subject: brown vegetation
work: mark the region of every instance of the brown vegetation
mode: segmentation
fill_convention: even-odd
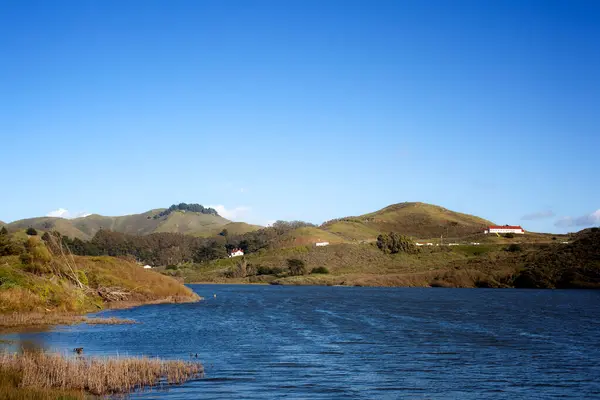
[[[28,326],[68,325],[83,323],[97,325],[104,324],[108,325],[127,324],[133,324],[137,322],[130,319],[121,319],[114,317],[105,318],[97,317],[87,317],[82,315],[72,314],[44,313],[12,313],[8,314],[0,314],[0,328],[10,328]]]
[[[27,352],[19,354],[7,353],[0,353],[0,376],[10,376],[10,379],[4,379],[0,381],[0,397],[5,398],[19,398],[15,392],[19,388],[38,391],[42,394],[46,391],[58,390],[75,392],[74,397],[84,392],[96,395],[104,395],[118,393],[127,393],[144,388],[178,384],[203,376],[203,366],[199,363],[179,361],[166,361],[158,359],[142,358],[117,358],[113,357],[103,358],[74,357],[42,352]]]

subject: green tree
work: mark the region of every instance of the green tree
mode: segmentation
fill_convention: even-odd
[[[418,248],[410,237],[399,234],[395,232],[391,232],[390,234],[380,234],[377,239],[377,245],[380,250],[387,254],[395,254],[401,252],[411,254],[418,253]]]
[[[294,276],[304,275],[306,272],[306,267],[305,262],[299,259],[288,259],[287,261],[287,265],[290,271],[290,274]]]
[[[227,229],[223,229],[219,234],[220,236],[227,237],[228,235],[229,234]]]
[[[386,254],[390,252],[390,238],[386,233],[378,235],[377,240],[377,244],[378,248],[384,252]]]
[[[16,243],[12,241],[10,236],[7,234],[0,234],[0,256],[17,255],[23,252],[23,248]]]
[[[30,227],[26,230],[26,234],[30,236],[36,236],[38,234],[36,230],[36,229],[32,228],[34,227]]]
[[[0,235],[7,235],[8,233],[8,231],[4,225],[1,230],[0,228]]]

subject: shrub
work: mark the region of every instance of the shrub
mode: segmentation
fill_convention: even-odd
[[[169,270],[176,270],[178,269],[177,265],[169,265],[164,269]]]
[[[36,230],[36,229],[32,228],[34,227],[30,227],[26,230],[26,234],[30,236],[36,236],[38,234]]]
[[[325,267],[317,267],[312,269],[311,274],[328,274],[329,272],[329,270]]]
[[[377,247],[385,253],[388,254],[390,253],[393,254],[401,252],[412,254],[417,253],[419,249],[418,248],[410,237],[391,232],[390,234],[380,234],[377,238]]]
[[[514,234],[512,233],[507,233],[503,236],[506,238],[514,238]]]
[[[280,273],[284,271],[282,268],[276,267],[271,268],[264,266],[258,266],[256,269],[256,275],[275,275]]]
[[[24,265],[28,265],[32,263],[33,261],[33,256],[29,253],[22,253],[19,258],[21,263]]]
[[[299,259],[288,259],[287,261],[287,265],[290,271],[290,274],[294,276],[303,275],[306,273],[306,267],[305,262]]]
[[[507,251],[512,252],[518,252],[522,251],[522,249],[520,245],[518,244],[512,244],[508,246]]]
[[[599,231],[600,229],[600,228],[596,227],[592,227],[594,228],[591,228],[591,232],[595,232],[594,233]]]
[[[556,237],[552,237],[553,242],[554,241],[558,239]]]

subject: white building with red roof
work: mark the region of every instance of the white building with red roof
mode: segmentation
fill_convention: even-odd
[[[503,226],[490,226],[483,232],[486,234],[490,233],[490,234],[494,233],[501,234],[509,233],[518,234],[523,234],[525,233],[524,229],[520,226],[515,226],[505,225]]]
[[[243,256],[244,255],[244,251],[242,249],[238,248],[233,248],[229,254],[229,256],[230,258],[239,256]]]

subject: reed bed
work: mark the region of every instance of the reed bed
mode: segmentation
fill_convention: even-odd
[[[113,317],[108,318],[90,317],[74,314],[48,313],[13,313],[9,314],[0,314],[0,328],[8,328],[21,327],[38,326],[61,325],[70,325],[82,323],[95,324],[107,324],[111,325],[122,324],[133,324],[137,322],[130,319],[121,319]]]
[[[10,353],[0,351],[0,374],[16,374],[21,377],[18,386],[22,388],[46,390],[54,389],[85,392],[95,395],[105,395],[121,393],[128,393],[146,388],[159,387],[183,383],[189,380],[202,377],[204,372],[203,366],[198,363],[177,360],[173,361],[147,358],[127,358],[111,357],[101,358],[66,356],[54,353],[38,352]]]

